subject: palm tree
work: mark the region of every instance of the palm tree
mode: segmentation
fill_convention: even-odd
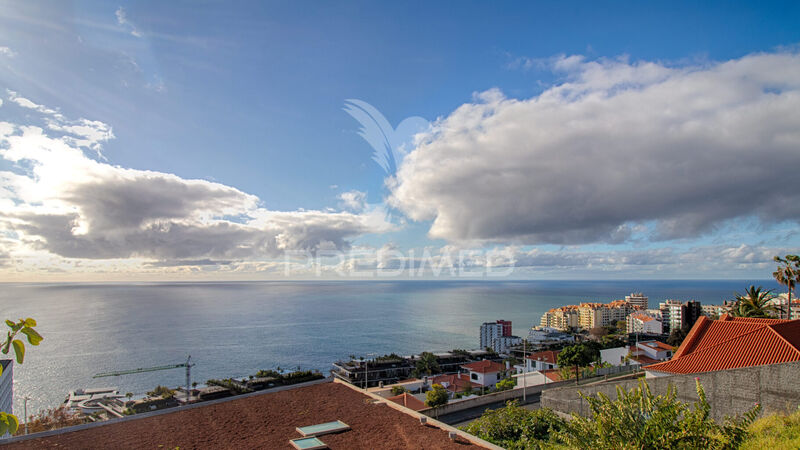
[[[792,291],[794,288],[797,281],[800,281],[800,258],[796,255],[787,255],[783,258],[776,256],[774,257],[774,261],[779,263],[777,270],[772,274],[780,284],[786,285],[788,289],[788,299],[787,318],[791,320]]]
[[[769,302],[775,298],[772,290],[763,291],[761,286],[756,287],[752,285],[745,290],[745,295],[739,294],[735,294],[735,302],[730,314],[735,317],[742,317],[765,318],[772,317],[772,314],[781,314],[781,308],[773,305]]]
[[[422,352],[419,359],[416,363],[415,370],[418,376],[427,375],[431,375],[434,373],[438,373],[440,369],[437,358],[433,353],[427,352]]]

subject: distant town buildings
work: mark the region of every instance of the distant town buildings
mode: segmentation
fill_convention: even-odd
[[[568,305],[548,310],[544,315],[543,315],[540,322],[540,326],[550,328],[567,331],[579,326],[578,307],[577,305]]]
[[[584,329],[589,329],[612,325],[620,321],[625,321],[628,315],[643,308],[637,305],[635,306],[630,304],[624,300],[617,300],[607,304],[597,303],[584,303],[580,304],[578,310],[579,322],[579,326]]]
[[[510,347],[522,344],[522,338],[512,335],[512,325],[511,321],[499,320],[493,323],[489,322],[483,323],[480,327],[480,349],[490,348],[498,353],[507,353]]]
[[[701,305],[703,315],[711,319],[716,319],[729,312],[731,307],[723,305]]]
[[[785,311],[788,301],[788,293],[780,293],[768,303],[779,307]],[[800,299],[797,298],[797,294],[793,294],[792,298],[791,313],[791,318],[796,319],[800,318]],[[781,318],[786,318],[785,313]]]
[[[568,344],[574,342],[575,338],[570,334],[563,332],[556,328],[540,326],[531,328],[527,341],[530,346],[529,348],[535,349],[550,346]]]
[[[648,297],[644,295],[645,294],[641,293],[632,293],[625,297],[625,301],[634,307],[638,307],[642,309],[648,309]]]
[[[663,332],[661,318],[660,314],[657,316],[644,312],[636,312],[629,315],[626,320],[627,324],[627,333],[656,334],[662,334]]]
[[[613,325],[620,321],[625,321],[630,313],[646,310],[648,299],[641,292],[627,295],[625,300],[616,300],[609,303],[585,302],[578,305],[569,305],[551,309],[544,314],[540,321],[540,327],[553,328],[566,331],[575,328],[589,329]]]

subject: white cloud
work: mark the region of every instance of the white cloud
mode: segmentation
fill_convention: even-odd
[[[13,50],[6,46],[0,46],[0,56],[3,56],[11,58],[16,57],[17,53],[13,51]]]
[[[125,9],[121,6],[119,6],[115,13],[117,19],[117,23],[130,31],[130,34],[136,37],[142,37],[143,35],[130,21],[127,17],[127,13]]]
[[[366,211],[362,213],[310,211],[270,211],[260,206],[259,198],[229,186],[204,180],[185,179],[169,173],[124,168],[86,157],[81,147],[99,151],[103,142],[114,137],[111,128],[102,122],[83,119],[70,121],[56,111],[14,95],[14,101],[19,105],[42,113],[49,128],[0,122],[0,157],[16,168],[0,172],[0,236],[13,236],[13,251],[0,247],[0,258],[7,267],[8,255],[24,254],[44,267],[64,269],[64,261],[106,260],[116,267],[137,271],[145,267],[214,266],[279,257],[288,251],[300,251],[312,254],[323,248],[346,250],[356,236],[392,229],[379,211]]]
[[[395,178],[387,181],[392,192],[390,202],[415,220],[432,220],[429,236],[456,241],[491,241],[527,244],[550,243],[625,242],[634,226],[655,223],[655,240],[698,236],[729,220],[756,215],[764,224],[800,219],[800,191],[784,187],[783,181],[795,179],[800,163],[800,54],[785,52],[752,55],[718,64],[677,67],[651,62],[629,62],[625,59],[588,61],[580,56],[554,58],[549,66],[565,74],[567,81],[526,100],[507,99],[497,89],[478,95],[475,102],[462,105],[435,125],[403,162]]]
[[[42,105],[37,104],[27,98],[21,97],[14,91],[6,89],[6,91],[9,100],[24,108],[30,109],[46,114],[50,115],[54,115],[58,114],[58,111],[54,109],[48,108]]]
[[[355,190],[351,190],[353,191],[344,192],[339,195],[339,199],[341,200],[342,206],[346,209],[357,212],[363,210],[366,206],[366,194],[367,193]]]

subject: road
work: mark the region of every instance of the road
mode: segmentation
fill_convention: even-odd
[[[467,424],[479,417],[487,410],[501,408],[505,406],[505,401],[501,401],[456,412],[446,415],[442,415],[438,417],[438,420],[455,427],[459,427]],[[540,393],[528,395],[528,403],[522,406],[527,409],[532,410],[539,408]]]

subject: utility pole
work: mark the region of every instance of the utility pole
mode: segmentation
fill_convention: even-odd
[[[365,368],[365,374],[364,389],[366,390],[368,387],[368,369],[367,371],[368,363],[368,357],[370,356],[374,356],[377,354],[373,353],[367,353],[365,359],[364,358]]]
[[[523,342],[523,404],[527,403],[526,402],[526,389],[527,385],[526,381],[527,375],[527,342],[526,338]]]
[[[188,406],[190,399],[191,377],[191,367],[194,365],[190,363],[191,358],[190,354],[187,359],[186,366],[186,403]]]

